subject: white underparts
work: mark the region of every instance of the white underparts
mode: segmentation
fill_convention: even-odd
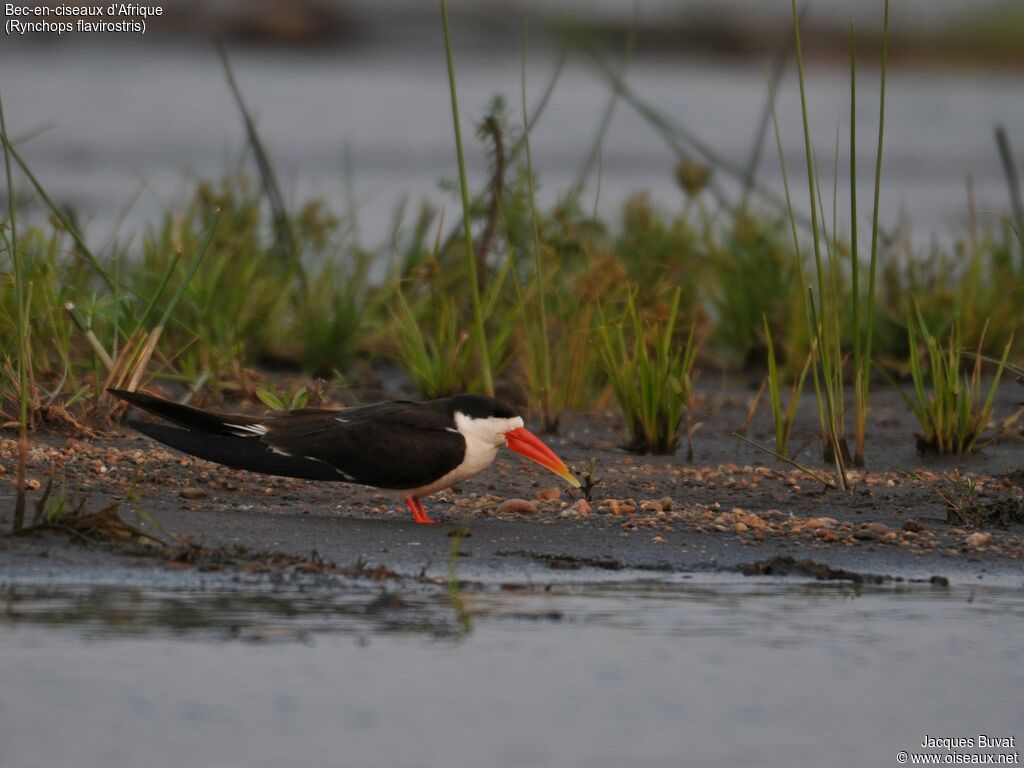
[[[403,496],[422,497],[455,485],[476,475],[491,465],[499,449],[506,444],[505,433],[523,426],[521,417],[503,418],[496,417],[472,418],[460,412],[455,414],[456,429],[446,428],[462,435],[466,444],[465,454],[461,463],[442,477],[433,482],[415,489],[406,489],[401,492]]]

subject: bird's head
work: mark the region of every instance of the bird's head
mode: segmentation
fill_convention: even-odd
[[[468,440],[475,440],[498,447],[505,446],[542,466],[563,478],[574,487],[579,488],[581,484],[564,463],[538,438],[524,427],[523,419],[512,408],[497,400],[485,396],[464,394],[452,398],[450,406],[457,429]]]

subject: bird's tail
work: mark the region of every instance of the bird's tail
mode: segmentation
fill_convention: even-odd
[[[131,404],[187,429],[210,434],[239,436],[239,428],[259,423],[261,418],[239,414],[225,414],[202,410],[143,393],[117,389],[107,389],[109,393]]]
[[[252,437],[240,437],[228,434],[217,435],[189,430],[158,423],[130,421],[129,425],[136,430],[161,443],[190,455],[236,469],[241,469],[264,474],[313,480],[340,481],[345,479],[331,465],[300,456],[291,456],[275,452],[259,440]]]
[[[179,426],[130,420],[128,424],[137,431],[168,446],[196,457],[234,468],[272,475],[318,480],[338,481],[346,479],[329,464],[300,456],[293,456],[275,450],[259,439],[264,428],[246,429],[261,423],[262,418],[237,414],[224,414],[205,411],[142,393],[110,389],[111,394]]]

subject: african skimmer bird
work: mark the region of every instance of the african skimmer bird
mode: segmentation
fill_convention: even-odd
[[[581,485],[564,463],[543,443],[523,426],[523,419],[510,407],[489,397],[467,394],[425,402],[397,401],[340,410],[301,409],[256,416],[205,411],[142,393],[111,389],[110,393],[175,425],[129,421],[136,430],[164,444],[194,456],[234,468],[266,474],[316,480],[340,481],[380,488],[404,498],[416,523],[431,523],[419,499],[470,478],[489,466],[503,445],[559,475],[576,488]]]

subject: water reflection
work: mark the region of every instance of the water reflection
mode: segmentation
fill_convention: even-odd
[[[309,641],[321,634],[404,634],[456,639],[472,635],[474,622],[590,625],[630,632],[686,637],[760,637],[777,646],[802,642],[845,626],[861,642],[876,640],[871,622],[920,622],[942,620],[943,606],[956,605],[980,622],[997,615],[1007,620],[1024,620],[1024,599],[1017,590],[949,588],[915,585],[882,587],[837,583],[775,583],[685,584],[647,583],[486,587],[449,582],[443,587],[388,588],[354,585],[333,590],[238,591],[223,589],[197,591],[107,586],[49,587],[0,587],[0,629],[30,626],[66,630],[87,637],[134,637],[152,635],[220,641]]]
[[[209,640],[274,641],[308,641],[319,633],[404,633],[446,636],[457,634],[459,625],[444,595],[401,596],[394,593],[354,589],[335,594],[292,592],[251,593],[230,591],[192,592],[103,586],[72,588],[11,588],[0,590],[4,610],[0,617],[0,627],[38,626],[64,628],[88,637],[117,637],[161,635]]]

